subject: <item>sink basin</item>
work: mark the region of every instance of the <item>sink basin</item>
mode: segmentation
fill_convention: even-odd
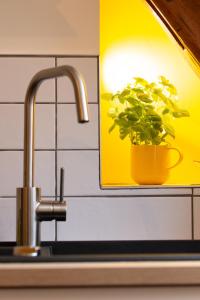
[[[126,261],[148,261],[193,260],[200,260],[200,241],[188,241],[182,240],[184,241],[80,241],[58,242],[42,242],[43,251],[39,257],[21,257],[13,256],[13,248],[16,244],[13,242],[0,243],[0,263],[9,262],[93,262]]]

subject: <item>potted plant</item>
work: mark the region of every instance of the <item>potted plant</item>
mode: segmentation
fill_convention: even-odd
[[[177,93],[175,86],[167,79],[161,75],[156,82],[149,82],[141,77],[136,77],[122,90],[114,94],[108,93],[103,95],[110,103],[109,116],[113,119],[113,123],[109,130],[111,133],[117,126],[119,129],[119,135],[122,140],[128,137],[131,143],[132,177],[139,184],[163,184],[168,178],[170,169],[176,166],[182,161],[183,157],[178,149],[170,147],[170,139],[175,139],[175,131],[172,125],[173,119],[177,118],[188,117],[190,112],[179,107]],[[173,166],[169,167],[169,152],[172,148],[179,153],[179,159]]]

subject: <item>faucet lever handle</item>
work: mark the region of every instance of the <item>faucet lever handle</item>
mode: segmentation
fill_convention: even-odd
[[[60,196],[59,201],[62,202],[64,201],[64,168],[61,168],[60,171]]]

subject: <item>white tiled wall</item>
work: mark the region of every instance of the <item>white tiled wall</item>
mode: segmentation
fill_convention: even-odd
[[[0,84],[1,88],[0,97],[0,102],[23,102],[24,100],[26,89],[31,78],[37,71],[46,68],[55,66],[55,58],[49,58],[41,57],[43,58],[35,57],[0,57]],[[43,83],[38,93],[37,97],[37,101],[44,102],[50,102],[55,101],[55,81],[47,81]]]
[[[67,78],[61,78],[45,82],[41,87],[37,96],[36,115],[36,122],[35,185],[40,186],[44,197],[56,197],[59,183],[59,167],[65,167],[65,195],[68,202],[68,219],[66,223],[58,223],[58,240],[129,239],[191,239],[194,233],[197,239],[200,235],[200,221],[198,224],[198,211],[200,206],[198,200],[199,190],[194,188],[195,199],[192,203],[192,188],[144,189],[101,189],[99,183],[100,170],[99,161],[99,131],[98,82],[98,58],[94,56],[82,57],[54,57],[0,57],[0,226],[0,240],[15,240],[15,189],[22,185],[23,135],[23,104],[25,92],[29,81],[36,71],[45,68],[65,64],[73,65],[83,74],[88,89],[89,103],[90,123],[84,124],[77,124],[75,101],[72,85]],[[55,222],[43,222],[42,227],[42,240],[53,240],[55,236]],[[193,225],[193,218],[197,222]],[[196,212],[191,211],[193,206]]]
[[[81,124],[76,121],[77,117],[76,108],[75,104],[59,104],[58,107],[58,149],[98,149],[98,121],[97,123],[98,117],[98,104],[89,104],[89,110],[90,122]]]
[[[0,190],[1,196],[8,196],[14,197],[16,193],[16,187],[21,187],[23,183],[22,182],[22,176],[23,168],[22,170],[23,158],[23,151],[0,151],[0,179],[1,177],[0,184]],[[37,187],[42,187],[42,194],[46,196],[55,196],[55,155],[53,151],[35,151],[35,183]]]
[[[24,115],[24,108],[23,104],[0,104],[0,145],[1,149],[23,149],[23,137]],[[36,104],[36,134],[35,141],[36,149],[55,149],[55,104],[52,103],[52,105],[40,104]],[[6,128],[6,134],[4,133]]]
[[[88,98],[89,102],[93,102],[97,103],[98,101],[98,86],[97,88],[98,83],[97,76],[98,78],[97,67],[97,58],[82,58],[78,57],[74,58],[68,58],[70,57],[66,58],[58,58],[57,61],[57,65],[72,65],[76,68],[81,72],[83,76],[88,89]],[[68,79],[66,83],[66,78],[60,78],[58,81],[58,102],[75,102],[75,99],[72,87]]]
[[[198,196],[194,196],[193,199],[193,213],[194,223],[193,234],[195,239],[200,239],[200,197]]]
[[[133,240],[142,239],[146,240],[167,239],[191,239],[191,201],[190,197],[164,197],[160,198],[148,197],[113,197],[81,198],[80,197],[66,198],[69,206],[68,219],[66,223],[59,223],[58,228],[58,238],[62,240],[68,239],[69,240],[127,240],[131,239]]]

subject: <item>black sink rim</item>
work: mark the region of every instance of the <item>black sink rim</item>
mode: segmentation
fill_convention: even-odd
[[[29,262],[80,262],[113,262],[156,261],[194,261],[200,260],[200,240],[179,240],[141,241],[133,241],[124,240],[120,241],[74,241],[42,242],[41,247],[50,247],[54,254],[50,256],[32,257],[17,257],[11,256],[12,250],[16,243],[14,242],[0,242],[0,254],[3,253],[3,250],[8,251],[11,255],[0,255],[0,263]]]
[[[200,253],[200,240],[100,240],[96,241],[46,241],[41,243],[41,247],[53,247],[58,253],[62,253],[63,246],[68,254],[79,254],[98,253],[102,254],[109,253],[137,253],[141,254],[146,253],[195,253]],[[12,241],[10,242],[0,242],[0,248],[5,247],[12,247],[16,246],[16,242]]]

